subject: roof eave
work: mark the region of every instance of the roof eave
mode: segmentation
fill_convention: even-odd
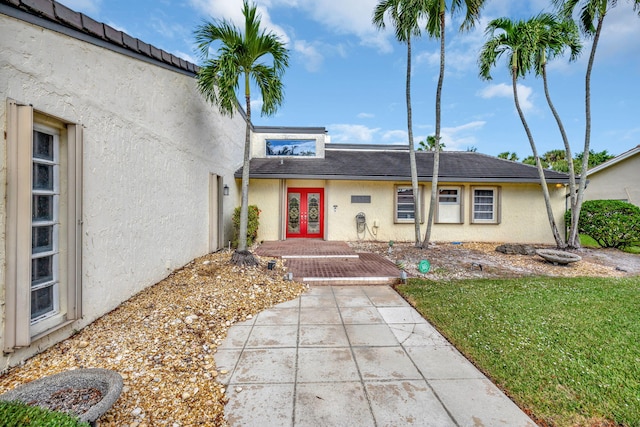
[[[337,180],[360,181],[411,181],[411,176],[372,176],[324,174],[307,174],[303,175],[299,174],[275,173],[250,173],[250,179],[296,179],[319,180]],[[472,183],[510,183],[537,184],[541,183],[539,179],[520,178],[507,178],[475,177],[471,178],[465,177],[441,177],[439,177],[439,182]],[[568,184],[568,179],[552,178],[546,178],[547,184]],[[431,182],[431,177],[418,177],[419,182]],[[234,175],[237,180],[241,178],[241,171],[237,171]]]

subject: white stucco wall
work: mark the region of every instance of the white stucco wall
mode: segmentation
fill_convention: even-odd
[[[407,183],[367,181],[320,181],[286,180],[286,187],[321,187],[325,189],[325,235],[327,240],[345,240],[414,241],[414,223],[394,223],[394,184],[411,185]],[[519,184],[487,183],[482,186],[499,186],[501,194],[501,224],[470,224],[471,184],[453,184],[442,182],[442,186],[452,185],[463,187],[464,222],[460,224],[434,224],[431,241],[456,241],[542,243],[555,244],[550,228],[540,186],[535,184]],[[252,180],[250,188],[250,199],[260,204],[262,210],[259,240],[276,240],[283,237],[274,232],[284,210],[283,202],[278,196],[279,187],[275,184],[278,180]],[[553,208],[558,226],[562,234],[565,206],[565,189],[550,186]],[[357,233],[355,217],[360,211],[365,214],[368,228],[366,233]],[[423,183],[425,219],[429,208],[430,183]],[[371,203],[351,203],[351,195],[371,195]],[[420,227],[424,238],[426,222]]]
[[[233,172],[241,166],[245,124],[239,113],[232,118],[223,117],[199,95],[194,77],[138,60],[4,15],[0,15],[0,122],[6,127],[6,98],[30,104],[38,111],[84,125],[83,226],[83,290],[84,318],[73,325],[76,330],[111,310],[128,298],[165,277],[168,272],[209,251],[209,176],[216,173],[231,189],[230,196],[223,197],[225,243],[229,239],[231,213],[239,203],[239,195]],[[3,137],[0,153],[0,237],[4,248],[6,220],[6,141]],[[70,327],[13,354],[11,361],[3,356],[0,368],[15,363],[72,332]],[[5,250],[0,253],[0,287],[5,288]],[[0,295],[4,307],[4,291]]]
[[[640,154],[624,159],[609,167],[588,175],[589,184],[584,194],[585,200],[623,200],[634,204],[640,207]]]

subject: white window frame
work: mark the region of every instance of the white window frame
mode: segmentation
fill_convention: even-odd
[[[82,318],[81,214],[82,216],[82,126],[43,113],[35,112],[32,106],[8,98],[6,111],[7,169],[6,269],[3,346],[4,352],[11,352],[18,348],[30,346],[34,341]],[[53,252],[54,310],[31,320],[31,310],[32,278],[31,273],[33,253],[32,244],[32,213],[33,193],[42,191],[33,189],[33,138],[34,130],[57,134],[58,142],[54,171],[54,190],[45,192],[54,193],[54,219]]]
[[[436,215],[435,222],[445,224],[460,224],[464,223],[464,190],[462,186],[438,186],[438,193],[436,209]],[[440,218],[441,211],[441,207],[446,205],[447,206],[455,205],[458,206],[459,213],[459,217],[458,221],[447,221]],[[440,191],[443,190],[456,190],[456,202],[442,202]],[[450,197],[449,195],[444,197]]]
[[[472,186],[470,193],[470,222],[473,224],[500,224],[501,208],[501,189],[497,186]],[[480,211],[483,213],[491,212],[491,218],[476,218],[476,214],[481,212],[476,210],[479,204],[476,204],[476,191],[492,191],[492,204],[491,202],[492,209],[489,211]]]
[[[399,193],[400,190],[411,190],[412,194],[413,194],[411,185],[394,185],[394,222],[402,224],[403,223],[414,223],[414,217],[412,216],[409,218],[399,218],[399,212],[398,208],[400,204],[408,204],[406,203],[400,203],[399,198],[400,194]],[[423,197],[424,193],[422,185],[419,185],[418,192],[418,200],[419,206],[420,222],[423,223],[424,221],[424,201]],[[415,207],[414,210],[415,213]]]

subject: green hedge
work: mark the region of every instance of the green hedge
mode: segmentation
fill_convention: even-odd
[[[248,208],[247,240],[247,246],[250,247],[254,242],[257,236],[259,224],[259,219],[260,209],[255,205],[250,205]],[[234,229],[233,239],[232,243],[234,247],[237,247],[239,242],[240,214],[240,207],[236,207],[234,211],[233,217],[232,217]]]
[[[623,248],[631,246],[640,240],[640,208],[630,203],[616,200],[590,200],[583,203],[578,224],[578,232],[589,236],[596,240],[600,246],[604,247]],[[565,222],[569,225],[571,218],[571,213],[569,210],[565,215]]]
[[[91,425],[86,422],[81,422],[77,419],[65,413],[51,411],[40,407],[27,405],[21,402],[14,402],[0,401],[0,425],[4,427],[26,427],[30,426],[37,427],[45,426],[66,427],[88,427]]]

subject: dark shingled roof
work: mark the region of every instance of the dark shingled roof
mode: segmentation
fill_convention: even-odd
[[[381,146],[376,149],[354,149],[352,145],[345,149],[341,148],[339,144],[328,144],[325,148],[325,158],[285,157],[255,158],[250,161],[250,178],[291,178],[355,180],[411,181],[408,151],[390,147]],[[539,179],[536,167],[474,152],[443,151],[440,155],[439,180],[443,182],[485,182],[538,183]],[[433,152],[416,152],[419,181],[431,181],[433,164]],[[545,169],[545,176],[548,183],[568,183],[568,175]],[[235,173],[236,178],[240,178],[242,173],[242,168]]]
[[[0,0],[0,13],[42,26],[97,45],[169,68],[193,75],[197,72],[198,67],[194,64],[148,44],[121,31],[115,29],[106,24],[98,22],[83,14],[75,11],[54,0]]]

